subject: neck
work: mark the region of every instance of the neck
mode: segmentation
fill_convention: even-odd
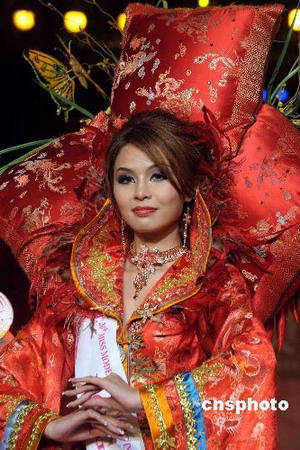
[[[156,235],[142,235],[135,233],[133,243],[133,247],[135,251],[138,251],[141,245],[147,245],[150,249],[155,247],[159,249],[160,251],[164,251],[179,245],[181,242],[181,238],[180,233],[178,227],[172,231],[165,236],[154,234]]]

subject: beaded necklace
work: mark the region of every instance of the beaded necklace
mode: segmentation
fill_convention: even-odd
[[[160,266],[167,263],[175,260],[182,255],[187,252],[188,249],[180,244],[170,249],[164,251],[160,251],[157,247],[151,249],[145,244],[141,245],[137,253],[133,248],[133,244],[131,244],[129,252],[127,256],[130,262],[137,266],[138,273],[135,278],[133,282],[135,289],[134,300],[137,300],[140,293],[142,289],[147,283],[149,279],[150,274],[155,272],[155,266]]]

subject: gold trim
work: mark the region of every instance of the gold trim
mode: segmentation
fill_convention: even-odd
[[[39,416],[34,425],[28,441],[27,440],[26,449],[27,450],[38,448],[34,445],[39,443],[41,436],[42,438],[42,433],[46,427],[51,421],[56,419],[60,417],[59,415],[51,411],[49,411]],[[47,419],[50,418],[50,420],[44,420]]]
[[[111,313],[113,312],[107,310],[103,307],[98,306],[94,300],[87,294],[80,283],[77,275],[76,264],[76,253],[79,242],[82,236],[97,222],[99,218],[109,206],[112,203],[108,197],[100,210],[94,218],[84,227],[79,231],[74,241],[71,254],[70,265],[71,273],[75,286],[77,290],[80,294],[87,302],[90,306],[90,309],[102,312],[111,317],[116,319],[121,325],[122,323],[121,319],[118,314]]]
[[[34,403],[31,403],[24,406],[18,415],[16,422],[14,423],[12,431],[9,437],[8,442],[7,450],[14,450],[16,447],[16,443],[18,439],[20,431],[24,421],[25,421],[26,417],[30,412],[32,410],[38,405]]]
[[[111,203],[109,199],[107,199],[101,209],[89,224],[82,228],[77,235],[73,245],[70,264],[72,277],[76,288],[80,295],[84,298],[91,309],[102,313],[117,320],[120,326],[119,330],[123,333],[134,320],[141,319],[145,319],[163,311],[168,308],[185,300],[196,294],[201,289],[202,283],[194,288],[189,292],[170,301],[166,301],[163,305],[155,304],[151,307],[147,309],[143,307],[155,297],[160,297],[159,292],[154,288],[152,295],[146,297],[136,312],[129,319],[124,328],[120,315],[107,309],[105,306],[100,306],[85,290],[81,284],[77,275],[76,260],[76,256],[79,243],[83,235],[92,227],[97,223],[99,219],[107,209]],[[204,255],[198,256],[196,254],[203,239],[203,230],[198,228],[191,252],[191,271],[196,279],[199,268],[197,262],[202,258],[201,268],[202,272],[206,271],[207,266],[212,245],[211,220],[210,214],[206,204],[198,188],[194,197],[198,203],[196,215],[200,214],[200,218],[197,222],[201,221],[201,216],[207,227],[205,239],[207,239],[207,243]]]
[[[198,441],[195,435],[196,425],[196,421],[193,416],[193,403],[189,400],[188,395],[186,391],[183,378],[181,374],[179,374],[174,377],[174,381],[177,392],[180,400],[180,404],[182,408],[186,430],[187,438],[187,448],[190,450],[198,450]]]

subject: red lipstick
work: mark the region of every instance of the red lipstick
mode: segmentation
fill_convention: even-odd
[[[133,209],[133,212],[137,215],[141,217],[147,216],[151,214],[157,210],[157,208],[147,207],[137,207]]]

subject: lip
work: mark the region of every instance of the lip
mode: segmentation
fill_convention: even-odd
[[[136,215],[141,216],[147,216],[153,213],[157,210],[157,208],[147,207],[137,207],[132,210]]]

